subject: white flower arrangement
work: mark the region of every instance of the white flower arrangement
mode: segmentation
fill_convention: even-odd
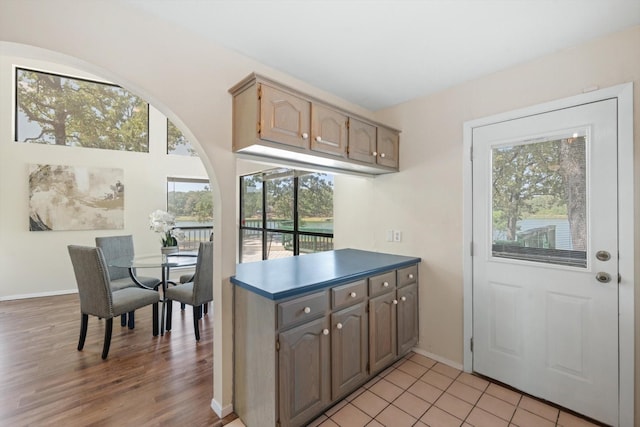
[[[150,225],[150,229],[155,232],[160,233],[163,247],[178,246],[178,241],[184,239],[184,232],[179,228],[175,228],[175,217],[174,215],[162,210],[156,210],[149,215]]]

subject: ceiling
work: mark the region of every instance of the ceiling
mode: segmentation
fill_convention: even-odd
[[[207,39],[373,111],[441,90],[556,51],[572,47],[587,41],[640,23],[640,1],[636,0],[162,0],[120,0],[187,29]]]

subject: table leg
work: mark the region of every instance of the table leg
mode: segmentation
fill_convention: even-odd
[[[165,327],[166,300],[167,280],[167,269],[164,267],[162,267],[162,286],[163,294],[162,298],[161,321],[160,332],[161,336],[164,335]]]

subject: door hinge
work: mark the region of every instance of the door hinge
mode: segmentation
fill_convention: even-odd
[[[260,84],[258,87],[258,100],[261,100],[262,96],[262,87]]]
[[[280,350],[280,345],[279,340],[276,340],[276,345],[275,343],[276,351],[278,351]]]
[[[261,134],[261,122],[257,122],[257,133],[260,134]]]
[[[470,149],[470,160],[472,163],[473,159],[473,146],[471,146]]]
[[[368,375],[370,372],[370,364],[368,361],[366,365],[366,371]]]
[[[472,336],[470,339],[470,351],[473,352],[474,350],[474,344]]]
[[[470,256],[474,256],[474,245],[472,240],[470,243]]]

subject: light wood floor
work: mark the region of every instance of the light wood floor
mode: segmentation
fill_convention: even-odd
[[[203,317],[200,326],[201,340],[196,343],[193,331],[191,306],[181,313],[178,303],[174,303],[172,331],[161,337],[152,337],[151,306],[136,311],[136,325],[134,331],[120,325],[119,319],[114,319],[113,335],[108,359],[104,362],[101,357],[105,321],[90,316],[87,337],[83,351],[77,351],[80,321],[78,296],[68,295],[0,302],[0,422],[1,426],[116,426],[142,425],[147,426],[220,426],[233,421],[235,414],[220,421],[210,407],[213,391],[213,322],[211,314]]]

